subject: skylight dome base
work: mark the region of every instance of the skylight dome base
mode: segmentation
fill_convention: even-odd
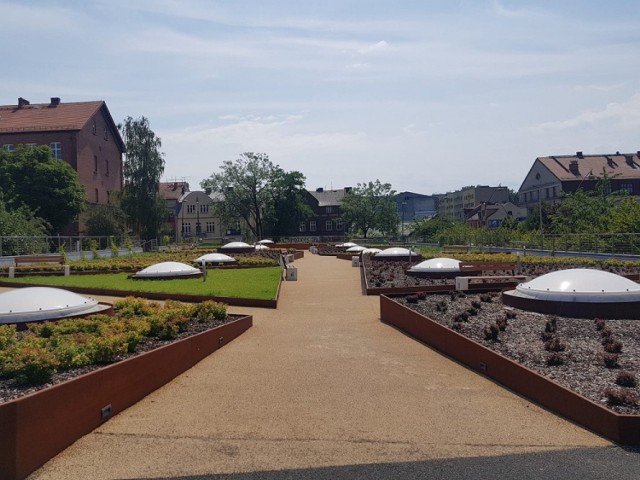
[[[162,262],[150,266],[130,276],[135,279],[166,279],[189,278],[193,278],[202,275],[202,272],[198,269],[186,264],[179,262]]]

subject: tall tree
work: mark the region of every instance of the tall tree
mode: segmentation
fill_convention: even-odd
[[[376,230],[387,236],[396,234],[400,218],[396,209],[395,192],[389,183],[381,183],[377,178],[374,182],[358,183],[356,187],[346,194],[342,201],[343,221],[345,225],[349,225],[353,234],[362,234],[366,239],[370,231]]]
[[[124,192],[121,203],[122,209],[126,213],[135,233],[146,239],[156,238],[163,220],[165,212],[160,201],[159,192],[159,183],[165,167],[164,154],[160,151],[161,141],[150,128],[148,119],[143,116],[137,119],[128,116],[122,124],[118,125],[126,147],[125,161],[123,166]]]
[[[4,197],[8,209],[16,209],[24,205],[30,210],[49,224],[50,233],[60,232],[64,226],[75,220],[80,213],[84,210],[86,205],[84,188],[80,182],[77,172],[67,163],[54,158],[48,146],[41,146],[33,147],[19,146],[14,152],[0,151],[0,191],[4,192]]]
[[[289,228],[292,221],[297,226],[300,220],[308,213],[305,209],[300,197],[304,184],[305,178],[299,171],[287,172],[271,162],[266,153],[244,152],[234,161],[224,161],[219,171],[201,182],[201,188],[209,188],[214,192],[222,194],[223,201],[216,203],[217,212],[227,224],[240,217],[255,238],[264,238],[266,234],[280,235]]]

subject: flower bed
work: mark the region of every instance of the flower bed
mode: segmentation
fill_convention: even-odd
[[[614,441],[626,444],[640,444],[640,414],[638,380],[640,372],[640,335],[637,331],[637,320],[601,320],[573,319],[537,314],[504,307],[497,294],[466,295],[455,292],[444,294],[420,294],[395,297],[381,297],[381,320],[399,328],[468,366],[492,378],[554,411]]]
[[[171,338],[155,338],[149,342],[139,342],[139,350],[135,352],[124,352],[124,345],[128,346],[126,338],[120,338],[121,349],[116,348],[115,363],[108,365],[87,365],[80,369],[63,370],[41,385],[18,386],[19,381],[5,379],[4,400],[0,407],[0,479],[23,478],[82,436],[94,429],[113,415],[127,408],[189,368],[251,327],[253,317],[239,315],[211,322],[194,320],[179,326],[183,322],[172,315],[168,323],[162,326],[155,324],[160,334]],[[41,334],[51,326],[45,323],[34,326],[33,330]],[[66,342],[57,341],[57,345],[65,345],[69,348]],[[141,327],[139,319],[133,327]],[[74,356],[66,357],[72,362]],[[80,356],[82,347],[76,353]]]

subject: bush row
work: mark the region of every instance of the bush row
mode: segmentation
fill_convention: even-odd
[[[56,372],[98,364],[110,363],[129,353],[135,352],[140,342],[147,338],[154,338],[170,341],[186,330],[190,322],[205,322],[225,319],[227,315],[226,305],[208,300],[198,304],[190,304],[167,300],[164,304],[131,297],[115,302],[115,316],[100,314],[78,319],[66,319],[29,325],[27,330],[18,332],[14,325],[0,325],[0,379],[12,379],[17,385],[35,385],[47,383]]]

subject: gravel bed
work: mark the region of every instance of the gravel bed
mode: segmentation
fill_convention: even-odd
[[[616,384],[619,372],[627,372],[637,378],[640,373],[640,324],[638,320],[608,320],[580,319],[535,313],[504,306],[498,293],[484,294],[467,294],[453,292],[445,294],[409,295],[393,299],[443,325],[453,329],[473,340],[549,378],[597,403],[620,413],[639,414],[640,410],[637,401],[640,391],[638,387],[623,387]],[[604,336],[621,343],[622,349],[617,358],[618,368],[608,368],[605,364]],[[499,331],[496,340],[486,338],[485,331],[492,323],[495,327],[506,319],[505,331]],[[626,397],[623,404],[615,406],[604,392],[609,388]],[[566,347],[563,351],[546,350],[545,345],[550,339],[558,348]],[[547,361],[551,355],[561,359],[562,365],[550,366]]]

